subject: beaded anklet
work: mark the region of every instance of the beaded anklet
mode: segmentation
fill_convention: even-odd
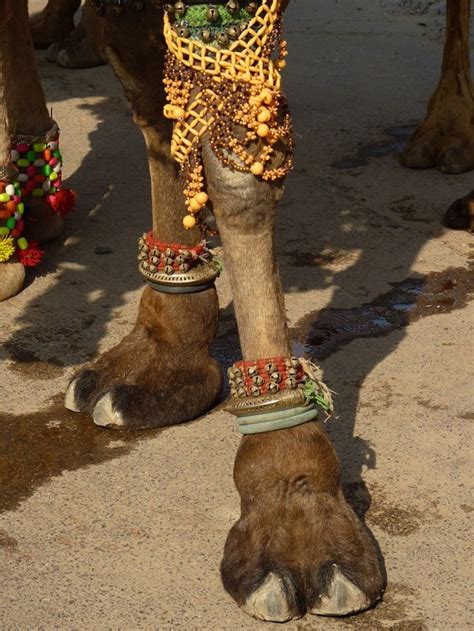
[[[167,243],[154,239],[153,232],[143,234],[139,241],[139,271],[154,289],[167,293],[192,293],[205,290],[214,283],[220,272],[220,263],[214,258],[205,241],[193,247],[175,243]]]
[[[50,131],[42,136],[13,136],[11,140],[9,165],[0,169],[0,262],[7,262],[15,253],[19,262],[28,267],[34,267],[39,264],[43,253],[36,242],[29,241],[22,236],[29,211],[27,200],[31,197],[44,198],[54,213],[64,216],[74,207],[76,197],[73,191],[62,188],[62,156],[59,149],[59,129],[56,122]]]
[[[316,419],[318,412],[316,406],[321,407],[329,417],[333,411],[332,393],[320,379],[319,370],[315,365],[305,359],[278,357],[237,363],[227,370],[231,389],[231,400],[225,409],[236,416],[239,430],[243,434],[260,433],[293,427]]]

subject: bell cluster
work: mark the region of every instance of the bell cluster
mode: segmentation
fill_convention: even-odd
[[[286,371],[279,370],[276,364],[269,363],[264,366],[263,370],[256,366],[252,366],[244,370],[235,366],[229,368],[227,372],[230,386],[230,393],[233,398],[243,398],[251,396],[257,397],[266,392],[272,394],[276,394],[282,390],[295,390],[303,385],[306,380],[306,376],[299,378],[301,371],[301,363],[298,358],[293,357],[285,361]]]
[[[171,275],[177,272],[185,273],[190,270],[193,262],[193,258],[190,252],[185,250],[181,251],[177,254],[173,249],[167,248],[161,251],[157,247],[150,248],[144,237],[139,239],[139,252],[138,259],[143,269],[153,273],[159,271],[164,271],[167,275]]]
[[[242,8],[250,17],[258,11],[259,3],[253,0],[226,0],[226,2],[220,3],[230,15],[236,17],[236,22],[225,25],[221,24],[221,16],[217,4],[208,4],[206,11],[207,26],[194,28],[187,22],[186,17],[189,8],[197,3],[187,3],[183,0],[178,0],[177,2],[164,4],[164,9],[174,20],[174,28],[180,37],[186,39],[190,37],[196,37],[206,43],[215,42],[222,47],[228,46],[231,42],[237,40],[240,34],[247,28],[248,24],[247,20],[238,20]]]

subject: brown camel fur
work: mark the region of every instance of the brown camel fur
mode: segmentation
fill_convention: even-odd
[[[376,602],[384,588],[383,566],[375,542],[344,499],[341,489],[339,463],[324,431],[313,422],[300,427],[243,438],[235,461],[235,483],[241,497],[241,517],[229,533],[221,569],[224,586],[239,605],[256,618],[285,622],[307,612],[324,615],[344,615],[362,610]],[[66,407],[90,414],[97,425],[119,430],[168,426],[195,418],[214,405],[222,388],[220,369],[207,351],[216,331],[218,311],[217,293],[213,287],[197,294],[175,295],[157,293],[149,287],[144,290],[135,326],[125,339],[96,362],[80,371],[67,389]],[[282,293],[275,257],[273,238],[275,210],[281,187],[223,168],[205,141],[203,154],[207,183],[226,254],[244,360],[291,354]],[[161,115],[165,101],[162,78],[165,45],[162,35],[162,12],[148,4],[132,18],[108,10],[97,27],[104,37],[99,47],[121,81],[147,145],[152,189],[152,221],[154,233],[163,239],[192,245],[200,239],[196,230],[185,231],[181,221],[184,211],[181,188],[170,152],[171,123]],[[29,32],[26,0],[4,0],[1,17],[0,84],[5,87],[1,101],[8,125],[0,129],[0,155],[7,156],[9,132],[42,134],[51,126],[36,68]],[[39,204],[36,212],[43,213],[40,223],[46,225],[51,236],[54,231],[46,209]],[[0,266],[4,279],[11,273],[8,266]],[[452,20],[461,19],[464,14],[450,13]],[[253,309],[258,294],[259,310]]]

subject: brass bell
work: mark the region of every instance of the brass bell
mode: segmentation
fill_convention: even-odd
[[[299,359],[297,357],[293,357],[290,359],[291,365],[291,366],[295,368],[299,368],[301,364],[300,363]]]
[[[137,258],[138,258],[139,261],[146,260],[147,258],[147,254],[143,253],[140,253]]]
[[[207,10],[207,16],[208,20],[212,22],[216,22],[219,18],[219,13],[218,8],[214,5],[209,5],[208,9]]]
[[[187,263],[184,263],[179,266],[179,268],[180,272],[185,273],[189,271],[190,267]]]
[[[160,255],[160,251],[156,248],[153,248],[151,251],[151,255],[157,257],[161,256]]]
[[[251,14],[255,14],[258,8],[258,6],[257,2],[253,1],[249,2],[248,2],[246,6],[246,11]]]
[[[256,397],[260,395],[261,393],[260,388],[254,385],[251,389],[251,394]]]
[[[248,22],[245,21],[241,23],[238,28],[239,29],[239,33],[243,33],[248,27]]]
[[[260,386],[264,384],[264,380],[261,376],[257,375],[257,376],[252,377],[252,383],[257,386]]]
[[[241,377],[237,377],[235,380],[235,385],[236,383],[237,388],[242,387],[245,385],[244,382]]]
[[[151,263],[156,265],[159,261],[159,258],[155,256],[152,256],[151,259]]]
[[[281,379],[282,379],[280,373],[278,372],[274,372],[273,374],[272,372],[271,378],[272,382],[276,383],[280,383]]]
[[[227,35],[228,35],[230,39],[237,39],[237,38],[239,34],[239,30],[237,27],[233,26],[232,26],[227,29]]]
[[[172,266],[168,265],[164,268],[164,270],[167,275],[172,275],[174,272],[174,268]]]
[[[191,256],[190,252],[187,250],[183,250],[179,253],[187,259],[189,259]]]
[[[298,369],[293,367],[288,370],[288,375],[291,377],[295,377],[298,373]]]
[[[147,270],[149,268],[149,264],[148,261],[143,261],[142,265],[143,269]]]
[[[239,3],[237,0],[229,0],[226,5],[226,9],[231,13],[236,13],[238,12],[240,8]]]
[[[174,11],[174,5],[170,3],[165,3],[163,7],[164,11],[167,13],[173,13]]]
[[[164,262],[166,266],[172,266],[174,262],[174,259],[171,257],[167,257]]]
[[[228,35],[224,32],[220,32],[217,37],[217,41],[219,45],[223,47],[228,45],[229,43],[229,39]]]
[[[184,39],[185,39],[189,38],[190,32],[189,28],[186,26],[182,26],[178,28],[177,31],[178,36]]]
[[[275,364],[271,363],[265,365],[265,371],[269,374],[271,375],[272,373],[276,372],[277,368]]]
[[[154,265],[150,265],[149,267],[149,271],[153,273],[157,271],[157,267]]]
[[[174,10],[177,15],[182,16],[186,13],[186,7],[185,3],[181,0],[178,1],[174,3]]]
[[[181,254],[178,254],[176,257],[176,262],[180,265],[185,263],[186,261],[185,257]]]
[[[241,398],[246,398],[247,394],[246,390],[243,388],[239,388],[237,391],[238,396]]]
[[[248,375],[252,377],[258,374],[258,370],[257,367],[253,366],[253,367],[248,368]]]
[[[209,29],[203,29],[201,33],[201,38],[203,42],[207,43],[211,41],[213,36],[212,31]]]
[[[295,378],[290,378],[286,380],[285,383],[286,388],[291,389],[289,390],[294,390],[297,388],[298,384]]]
[[[230,394],[232,398],[236,398],[238,397],[237,390],[233,389],[232,387],[230,390]]]
[[[279,391],[279,387],[278,384],[271,382],[268,386],[268,391],[273,394],[277,393]]]
[[[174,258],[174,251],[170,248],[166,248],[163,253],[165,258]]]

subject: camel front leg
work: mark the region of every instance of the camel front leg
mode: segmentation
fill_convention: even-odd
[[[9,0],[3,4],[0,44],[1,126],[0,152],[2,163],[2,185],[0,209],[0,300],[8,298],[21,289],[24,275],[23,263],[27,265],[35,263],[39,256],[38,250],[29,253],[31,242],[44,242],[58,235],[63,225],[62,218],[47,201],[61,180],[61,162],[54,124],[49,115],[37,70],[36,62],[29,32],[27,0]],[[52,141],[55,146],[51,150],[46,146]],[[57,152],[58,157],[53,156],[53,152]]]
[[[346,615],[368,608],[380,596],[384,582],[380,561],[372,539],[344,499],[340,484],[340,470],[336,455],[324,431],[314,421],[290,428],[244,436],[237,454],[234,472],[235,483],[241,498],[241,515],[228,536],[221,568],[223,583],[228,592],[247,613],[259,619],[282,622],[300,617],[307,612],[319,615]],[[263,358],[291,357],[282,291],[274,251],[274,231],[275,209],[280,189],[255,179],[252,175],[236,173],[222,167],[206,145],[204,151],[207,181],[226,255],[226,264],[230,274],[243,357],[251,363]]]
[[[112,10],[107,10],[102,18],[105,35],[105,48],[110,64],[122,83],[133,108],[135,120],[144,136],[148,153],[152,196],[151,226],[144,217],[144,233],[137,248],[140,270],[148,284],[143,291],[134,328],[123,340],[91,365],[81,370],[71,383],[66,394],[65,403],[69,409],[90,414],[97,425],[119,430],[163,427],[194,419],[212,407],[221,392],[222,378],[218,364],[209,354],[209,346],[216,334],[219,309],[217,295],[213,282],[217,274],[206,263],[200,264],[199,258],[205,255],[201,248],[199,230],[185,230],[183,224],[184,200],[177,166],[170,155],[171,123],[162,116],[165,99],[163,83],[164,50],[162,12],[151,7],[140,13],[118,15]]]
[[[413,168],[428,168],[436,166],[442,172],[452,174],[462,173],[474,168],[474,88],[471,80],[469,50],[469,33],[471,0],[447,0],[447,25],[441,79],[429,103],[426,118],[410,139],[401,157],[401,161],[405,166]]]

